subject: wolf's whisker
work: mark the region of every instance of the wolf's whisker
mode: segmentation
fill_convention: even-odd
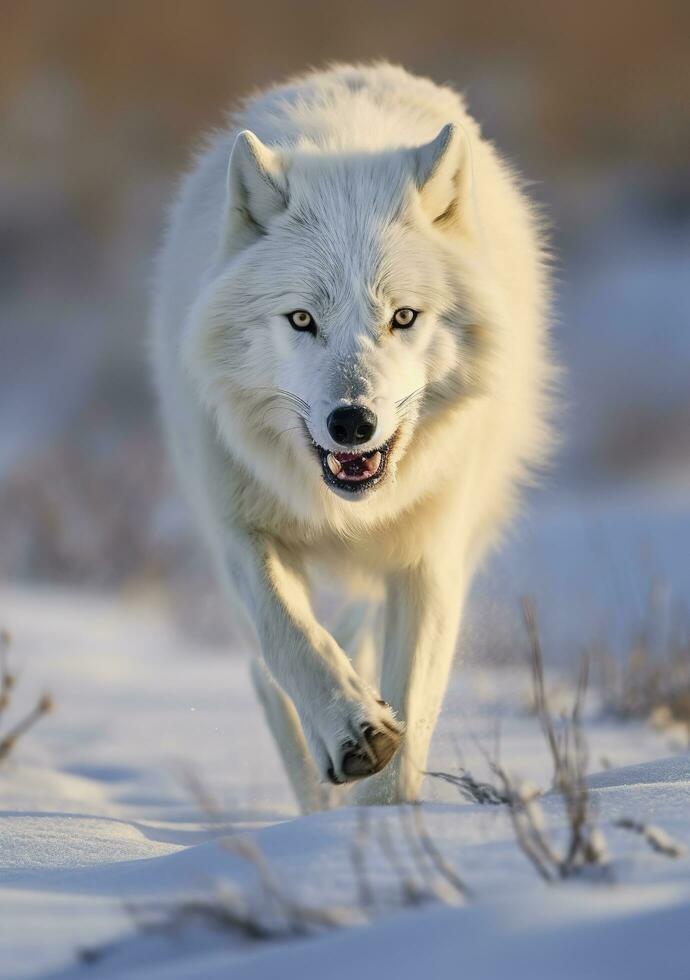
[[[310,409],[308,403],[299,396],[294,393],[280,387],[264,386],[258,386],[253,390],[260,391],[265,391],[270,392],[270,397],[277,400],[280,399],[290,402],[298,407],[307,414],[310,414]]]
[[[425,390],[425,386],[423,385],[408,394],[396,402],[395,407],[397,412],[406,407],[408,404],[417,400],[422,396]]]

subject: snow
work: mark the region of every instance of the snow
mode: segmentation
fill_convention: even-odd
[[[514,649],[516,632],[521,632],[518,597],[527,595],[535,599],[545,651],[562,665],[576,663],[582,652],[596,642],[617,655],[628,649],[635,634],[653,628],[659,642],[677,616],[690,607],[690,565],[686,558],[690,532],[688,479],[667,482],[659,477],[647,486],[642,481],[608,484],[587,493],[557,486],[536,494],[500,549],[477,578],[467,626],[473,648],[481,659]]]
[[[399,876],[380,837],[391,840],[408,877],[417,875],[409,834],[410,808],[376,809],[363,825],[360,811],[347,807],[299,818],[255,703],[244,651],[198,645],[174,632],[163,609],[128,600],[28,589],[0,590],[0,618],[13,634],[12,660],[20,676],[16,694],[17,712],[48,688],[58,707],[21,741],[0,772],[0,975],[9,980],[22,977],[236,978],[373,976],[384,968],[397,978],[494,977],[507,973],[516,978],[647,977],[653,972],[669,980],[688,977],[686,932],[690,914],[690,862],[655,854],[640,835],[613,826],[622,817],[652,825],[686,848],[690,843],[690,755],[673,755],[663,736],[640,724],[622,726],[588,711],[592,794],[611,857],[611,881],[580,880],[544,885],[516,845],[505,807],[467,803],[448,783],[426,779],[422,819],[435,845],[472,891],[468,902],[450,905],[439,899],[405,908]],[[194,924],[174,935],[141,933],[126,906],[212,895],[225,881],[257,897],[256,870],[226,843],[249,833],[290,897],[310,907],[347,909],[362,919],[352,847],[359,840],[374,901],[368,922],[305,938],[253,943]],[[479,778],[489,777],[483,752],[493,749],[497,717],[501,724],[501,761],[507,768],[547,790],[550,772],[537,722],[520,705],[527,692],[527,674],[474,664],[456,672],[429,763],[432,769],[456,770],[460,745],[463,764]],[[560,800],[548,792],[541,800],[549,828],[558,838],[564,826]],[[189,785],[193,776],[223,805],[220,818],[203,811]],[[97,962],[80,963],[80,950],[102,950]],[[597,772],[604,756],[611,767]]]

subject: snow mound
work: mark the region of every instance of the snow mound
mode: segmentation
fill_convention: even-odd
[[[593,762],[605,756],[610,767],[589,777],[589,784],[611,857],[610,882],[571,881],[555,886],[544,885],[517,846],[506,807],[467,803],[451,785],[428,778],[424,786],[423,827],[447,866],[455,870],[472,892],[469,902],[448,904],[441,897],[410,906],[405,885],[421,879],[412,808],[340,809],[299,818],[252,696],[245,654],[192,647],[168,629],[160,613],[112,601],[37,592],[6,591],[0,595],[1,616],[14,635],[13,659],[20,672],[18,701],[50,688],[58,708],[21,741],[0,773],[0,975],[8,980],[41,976],[181,980],[189,978],[343,978],[376,976],[383,970],[400,980],[510,977],[534,980],[663,976],[665,980],[688,978],[686,932],[690,914],[690,860],[656,854],[640,835],[615,826],[622,818],[656,826],[686,848],[690,842],[690,756],[669,756],[663,737],[647,728],[591,718],[586,728]],[[250,897],[260,895],[256,866],[237,851],[237,840],[254,842],[286,896],[308,908],[351,910],[368,924],[325,930],[310,938],[255,942],[193,923],[171,934],[141,932],[127,908],[211,897],[228,884]],[[489,779],[481,747],[491,746],[497,715],[501,718],[503,764],[548,791],[551,770],[537,722],[515,706],[516,681],[504,673],[466,670],[456,676],[432,751],[431,769],[457,771],[457,744],[463,748],[462,765]],[[188,787],[190,771],[221,801],[223,817],[204,814]],[[546,791],[542,803],[549,832],[560,840],[565,824],[558,796]],[[362,910],[362,866],[372,904]],[[79,960],[82,950],[92,950],[92,962]]]

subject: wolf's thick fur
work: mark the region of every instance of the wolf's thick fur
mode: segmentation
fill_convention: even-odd
[[[257,690],[301,804],[306,810],[324,803],[324,783],[359,779],[351,797],[358,802],[391,802],[415,798],[451,667],[464,596],[478,562],[514,510],[517,488],[548,451],[547,395],[551,372],[545,328],[547,278],[538,220],[509,168],[485,140],[457,94],[388,64],[367,67],[340,66],[302,77],[250,100],[226,130],[214,136],[181,186],[160,260],[154,315],[154,362],[165,424],[176,466],[215,559],[230,602],[243,610],[263,656],[254,673]],[[382,599],[382,661],[379,678],[371,683],[314,614],[310,593],[315,576],[326,576],[342,590]],[[326,423],[333,408],[355,405],[375,411],[377,428],[360,451],[388,447],[383,478],[366,493],[352,494],[325,470],[338,448]],[[376,614],[361,606],[358,616],[368,633],[349,642],[371,650]],[[294,330],[286,316],[296,310],[310,313],[316,332]],[[392,314],[407,307],[419,313],[412,327],[397,330]],[[354,612],[344,619],[351,634]]]

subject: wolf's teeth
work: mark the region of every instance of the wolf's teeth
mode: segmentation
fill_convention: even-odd
[[[336,477],[340,472],[342,468],[339,462],[332,453],[329,453],[327,457],[327,464],[331,472]]]
[[[372,474],[377,472],[380,466],[381,462],[381,453],[378,451],[367,460],[367,468]]]

